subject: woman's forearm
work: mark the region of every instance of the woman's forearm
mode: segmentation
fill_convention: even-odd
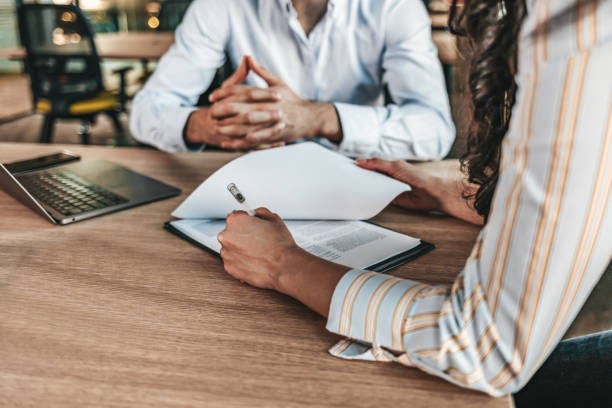
[[[328,316],[331,301],[335,288],[342,277],[350,268],[321,259],[299,248],[289,253],[283,263],[285,268],[279,275],[276,290],[298,300],[314,311],[325,317]]]

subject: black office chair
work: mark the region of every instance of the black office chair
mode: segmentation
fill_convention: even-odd
[[[132,68],[124,68],[112,71],[120,77],[120,85],[118,94],[109,92],[104,88],[100,66],[100,60],[96,50],[91,26],[81,10],[76,5],[36,4],[19,4],[17,8],[19,29],[22,43],[27,52],[25,63],[30,77],[33,98],[35,109],[45,117],[40,136],[40,143],[51,143],[55,119],[76,119],[82,121],[79,133],[83,144],[89,144],[90,138],[89,127],[94,123],[98,114],[105,113],[111,118],[120,143],[124,141],[125,135],[118,113],[125,112],[126,95],[125,90],[125,74]]]

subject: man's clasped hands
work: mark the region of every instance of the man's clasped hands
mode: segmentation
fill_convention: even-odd
[[[315,137],[324,137],[335,143],[340,143],[342,139],[342,132],[338,116],[333,105],[325,103],[308,101],[301,98],[279,77],[258,63],[251,56],[245,56],[237,69],[221,86],[210,95],[210,106],[196,110],[190,116],[185,129],[186,143],[214,145],[226,149],[247,151],[281,146],[288,142]],[[243,84],[251,71],[267,82],[268,87],[264,88]]]

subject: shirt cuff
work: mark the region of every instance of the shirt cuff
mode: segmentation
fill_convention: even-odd
[[[336,287],[332,298],[326,330],[358,341],[364,344],[370,344],[376,349],[383,347],[398,351],[403,351],[403,335],[402,331],[403,319],[410,304],[420,287],[426,286],[412,281],[368,271],[352,270],[344,275]]]
[[[194,145],[187,145],[183,136],[184,134],[184,129],[187,123],[189,117],[198,107],[179,107],[165,112],[165,125],[164,127],[167,134],[169,136],[170,144],[167,148],[168,151],[173,152],[199,152],[203,150],[206,144]]]
[[[398,362],[397,358],[389,352],[381,348],[377,348],[366,345],[359,342],[345,339],[339,342],[328,350],[330,354],[336,357],[348,360],[374,361],[385,362]]]
[[[377,150],[380,139],[380,128],[376,108],[367,106],[362,106],[344,103],[334,103],[337,112],[340,120],[340,124],[342,128],[343,138],[339,146],[339,151],[345,155],[356,156],[372,155]]]

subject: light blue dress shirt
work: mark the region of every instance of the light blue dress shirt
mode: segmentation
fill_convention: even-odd
[[[307,37],[289,0],[194,0],[176,32],[175,43],[160,61],[155,72],[133,101],[130,128],[135,137],[140,141],[170,152],[189,151],[183,140],[183,129],[200,96],[209,86],[217,70],[229,57],[233,66],[238,66],[244,55],[251,55],[260,63],[283,78],[291,89],[304,99],[333,103],[339,115],[344,137],[339,145],[319,140],[324,144],[349,156],[376,156],[391,159],[440,159],[447,154],[454,140],[455,131],[452,121],[440,63],[431,36],[430,20],[421,0],[329,0],[326,14]],[[383,84],[387,84],[394,103],[383,107]],[[262,79],[251,73],[246,82],[251,85],[266,86]]]

